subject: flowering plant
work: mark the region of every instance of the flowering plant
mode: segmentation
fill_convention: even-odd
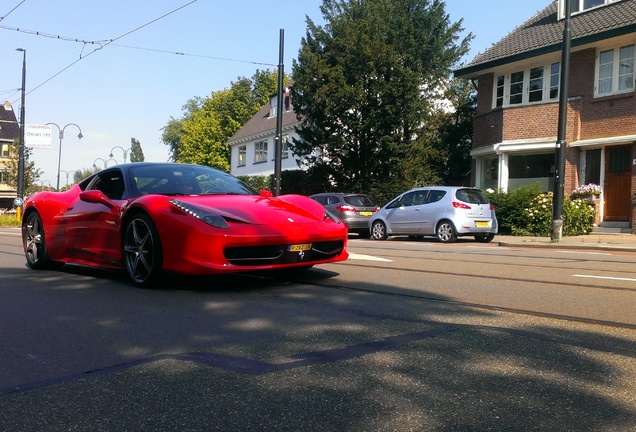
[[[598,185],[590,183],[591,184],[583,185],[578,187],[573,190],[571,195],[574,197],[578,197],[592,195],[597,195],[601,194],[601,187]]]

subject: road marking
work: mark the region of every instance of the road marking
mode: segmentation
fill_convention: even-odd
[[[612,255],[611,253],[603,252],[582,251],[580,251],[560,250],[556,250],[555,252],[565,253],[578,254],[584,254],[603,255]]]
[[[616,277],[602,276],[586,275],[574,274],[573,277],[587,278],[602,279],[616,280],[623,281],[629,281],[636,282],[636,278],[620,278]]]
[[[352,253],[350,251],[349,255],[349,259],[360,260],[373,261],[388,262],[392,262],[392,260],[373,256],[360,254]]]

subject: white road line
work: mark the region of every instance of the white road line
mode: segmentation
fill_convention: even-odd
[[[352,253],[350,251],[349,255],[349,259],[358,260],[374,261],[385,262],[392,262],[392,260],[367,255]]]
[[[563,253],[580,254],[584,254],[603,255],[612,255],[611,253],[603,252],[582,251],[581,251],[561,250],[555,250],[555,252]]]
[[[602,276],[586,275],[574,274],[573,277],[587,278],[602,279],[614,280],[623,281],[629,281],[636,282],[636,278],[620,278],[616,277]]]

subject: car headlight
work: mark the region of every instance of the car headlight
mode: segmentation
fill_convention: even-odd
[[[207,211],[192,205],[179,200],[169,200],[168,202],[188,214],[214,227],[224,229],[229,229],[230,227],[226,220],[222,216],[218,214]]]
[[[323,220],[330,219],[338,224],[341,223],[341,220],[336,216],[327,210],[325,208],[325,215]]]

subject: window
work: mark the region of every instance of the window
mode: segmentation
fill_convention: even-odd
[[[255,143],[254,163],[260,163],[265,162],[267,161],[267,157],[268,145],[267,141],[261,141]]]
[[[286,135],[285,134],[282,138],[282,150],[281,148],[282,155],[282,159],[288,158],[289,156],[289,149],[288,136]]]
[[[500,186],[498,186],[499,180],[499,158],[496,154],[492,156],[490,156],[478,159],[480,179],[479,180],[480,187],[487,189],[489,188],[495,190]]]
[[[1,152],[0,156],[4,158],[8,158],[10,154],[9,151],[9,144],[2,144],[1,147]]]
[[[283,112],[289,111],[293,109],[291,102],[291,100],[289,88],[286,88],[283,99],[284,101]],[[276,95],[270,99],[270,117],[275,117],[277,114],[278,100],[278,96]]]
[[[549,97],[552,101],[552,99],[557,99],[558,95],[560,80],[560,63],[554,63],[550,65],[550,84]]]
[[[0,184],[7,184],[9,180],[10,174],[8,170],[6,169],[0,169]]]
[[[510,105],[517,104],[521,104],[523,101],[523,93],[524,71],[516,72],[511,74],[510,83],[510,90],[509,103]]]
[[[508,158],[508,168],[509,172],[508,189],[512,190],[525,185],[531,185],[537,183],[540,185],[541,190],[553,190],[553,185],[555,157],[555,153],[548,153],[544,154],[510,154]]]
[[[585,173],[584,184],[591,184],[589,183],[600,185],[601,165],[601,149],[594,149],[585,151]]]
[[[247,146],[243,145],[238,147],[238,166],[245,166],[246,164],[246,147]]]
[[[597,70],[596,95],[598,96],[624,92],[634,91],[634,61],[635,47],[633,44],[614,49],[606,50],[600,52],[597,57]]]
[[[603,6],[605,6],[622,0],[570,0],[570,10],[571,14],[575,14],[583,12],[587,10]],[[559,18],[564,20],[565,16],[565,0],[559,0]]]
[[[529,93],[529,102],[535,102],[543,100],[543,91],[544,87],[543,83],[543,79],[544,67],[538,67],[530,70]]]
[[[289,157],[289,149],[288,136],[283,134],[282,139],[281,158],[285,159]],[[274,153],[272,160],[276,159],[275,158],[275,155]],[[277,138],[275,138],[275,143],[277,140]]]
[[[560,75],[560,63],[553,63],[549,65],[537,66],[523,70],[513,72],[508,75],[497,75],[494,86],[494,107],[504,107],[522,104],[536,103],[554,100],[558,98]]]
[[[501,75],[497,77],[496,82],[496,92],[495,99],[496,103],[495,106],[498,107],[502,107],[504,103],[504,94],[505,76]]]

